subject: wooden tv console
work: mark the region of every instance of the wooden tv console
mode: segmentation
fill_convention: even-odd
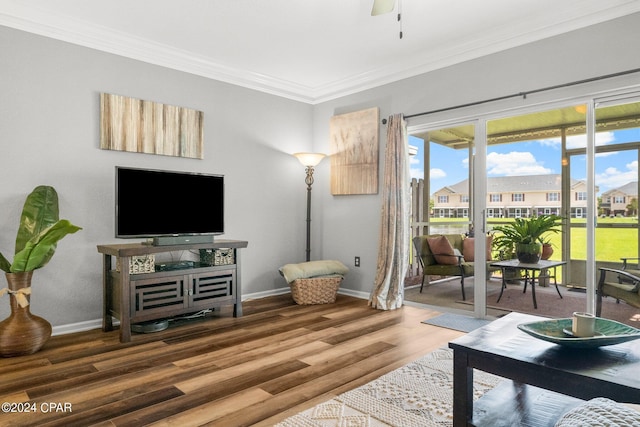
[[[240,249],[247,247],[248,241],[226,240],[220,239],[210,243],[204,243],[156,246],[139,243],[123,244],[97,245],[98,252],[103,254],[103,331],[113,331],[113,316],[120,321],[120,342],[127,342],[131,340],[131,324],[169,318],[178,315],[196,312],[203,309],[232,305],[234,317],[242,317],[240,267]],[[177,251],[199,251],[205,250],[205,255],[214,250],[228,250],[223,263],[216,264],[212,258],[170,264],[156,265],[154,271],[139,273],[130,273],[131,257],[143,257],[153,254]]]

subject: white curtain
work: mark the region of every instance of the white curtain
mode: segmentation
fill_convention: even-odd
[[[387,139],[385,153],[382,212],[376,276],[373,290],[370,296],[369,306],[387,311],[402,307],[404,296],[404,280],[408,270],[410,242],[410,226],[409,222],[410,204],[410,183],[408,145],[406,123],[401,113],[389,117],[387,128]]]

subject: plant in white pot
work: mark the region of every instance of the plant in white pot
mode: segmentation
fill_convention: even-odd
[[[13,262],[11,262],[0,252],[0,269],[4,271],[8,286],[0,291],[0,297],[7,293],[10,295],[11,316],[0,323],[0,356],[14,356],[34,353],[44,345],[51,335],[51,326],[48,321],[30,313],[29,300],[33,271],[46,265],[55,253],[57,242],[67,235],[82,229],[65,219],[59,219],[58,194],[52,186],[38,186],[28,196],[24,204],[16,239]]]
[[[493,231],[498,232],[494,236],[493,244],[496,250],[506,254],[510,254],[515,253],[517,258],[524,263],[536,263],[541,259],[543,240],[543,236],[548,233],[559,233],[560,229],[562,217],[551,214],[545,214],[527,218],[515,218],[513,222],[507,224],[494,226]]]

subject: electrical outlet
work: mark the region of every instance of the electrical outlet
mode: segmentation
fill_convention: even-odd
[[[358,256],[356,256],[354,262],[355,267],[360,267],[360,257]]]

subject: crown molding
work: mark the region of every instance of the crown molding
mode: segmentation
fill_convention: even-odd
[[[539,30],[514,35],[513,26],[489,31],[482,37],[470,41],[464,45],[448,46],[419,57],[415,56],[396,63],[316,87],[309,87],[269,76],[217,64],[206,58],[192,53],[71,18],[22,6],[16,2],[9,2],[0,13],[0,25],[133,59],[181,71],[309,104],[317,104],[377,87],[511,48],[592,25],[640,11],[640,1],[630,1],[629,3],[598,11],[575,18],[567,14],[561,24],[539,25]]]

